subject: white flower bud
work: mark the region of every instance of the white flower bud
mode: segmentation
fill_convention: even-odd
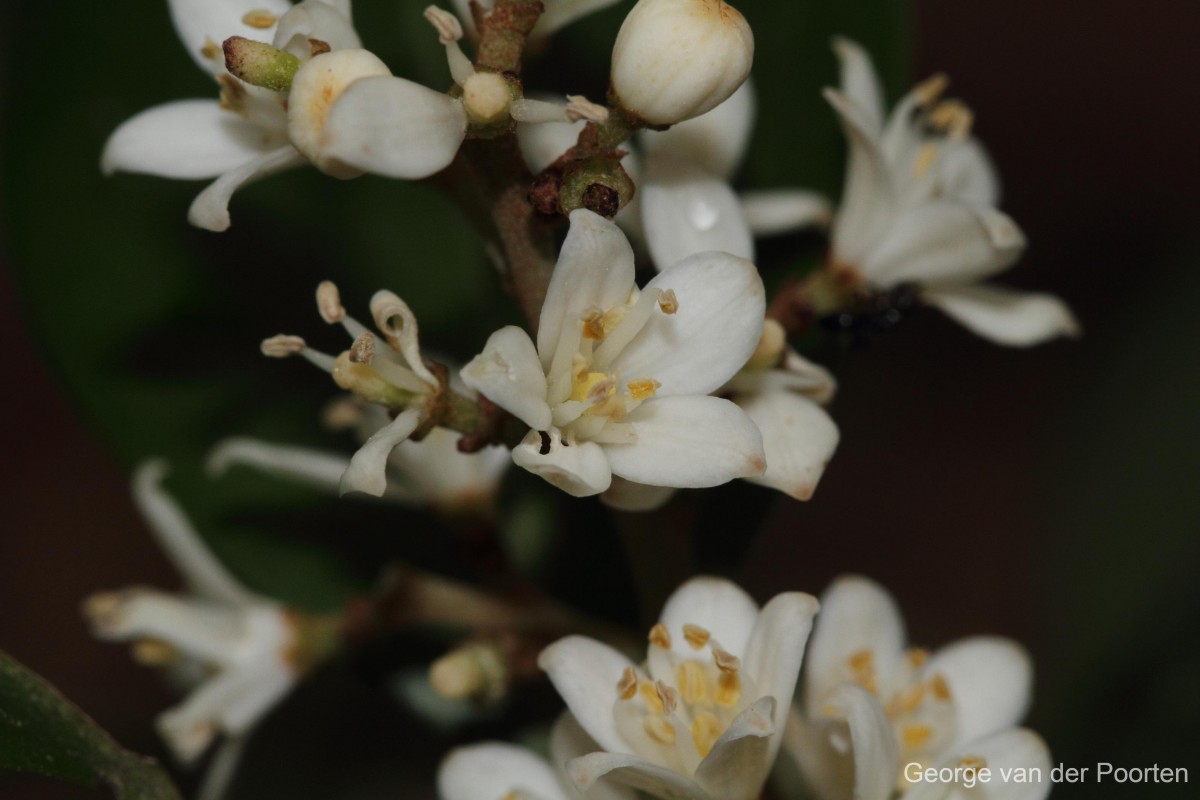
[[[639,0],[624,21],[614,46],[612,64],[612,86],[622,106],[652,124],[668,125],[703,114],[723,102],[746,80],[752,65],[754,46],[752,33],[742,14],[722,0]]]
[[[351,83],[361,78],[376,76],[391,76],[390,70],[378,57],[366,50],[350,49],[332,51],[318,55],[302,65],[293,78],[288,101],[288,134],[294,146],[316,166],[325,173],[338,178],[352,178],[362,174],[362,170],[350,167],[339,160],[326,157],[319,148],[320,139],[330,107]]]

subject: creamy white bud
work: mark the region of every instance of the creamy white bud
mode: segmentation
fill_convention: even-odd
[[[754,48],[753,35],[742,14],[722,0],[639,0],[624,21],[613,49],[612,86],[622,106],[652,124],[667,125],[695,117],[712,109],[731,96],[746,79],[752,66]]]
[[[288,101],[288,132],[293,145],[319,169],[333,177],[342,178],[358,177],[363,171],[348,166],[339,160],[329,158],[322,153],[319,145],[329,109],[347,87],[360,78],[376,76],[390,76],[390,70],[378,57],[366,50],[351,49],[333,51],[316,56],[301,66],[293,78]]]

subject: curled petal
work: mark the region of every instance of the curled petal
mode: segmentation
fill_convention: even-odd
[[[445,94],[398,77],[377,76],[359,79],[346,88],[330,109],[321,134],[319,148],[324,158],[368,172],[399,179],[421,179],[439,172],[452,162],[465,136],[466,116],[461,103]]]
[[[774,750],[771,745],[776,729],[773,719],[777,706],[775,698],[768,696],[761,698],[740,712],[696,769],[695,778],[712,796],[726,800],[750,800],[759,796],[773,762]]]
[[[231,223],[228,207],[233,193],[247,183],[302,164],[305,160],[290,144],[264,154],[223,174],[198,195],[189,208],[188,221],[194,226],[216,232],[227,230]]]
[[[758,615],[746,646],[743,662],[744,668],[754,681],[757,692],[775,700],[770,716],[771,732],[766,755],[769,764],[773,762],[782,740],[786,715],[790,709],[806,645],[819,604],[815,597],[801,592],[789,592],[777,595],[766,604]]]
[[[893,188],[887,166],[872,128],[871,116],[852,98],[838,91],[827,89],[824,95],[838,114],[849,144],[848,160],[842,202],[833,228],[833,249],[835,258],[842,263],[859,264],[890,224],[896,212]]]
[[[567,794],[546,761],[525,748],[501,742],[486,742],[453,750],[443,761],[438,771],[438,792],[442,800],[475,800],[504,797],[511,793],[526,792],[540,800],[570,800]]]
[[[387,487],[386,470],[388,459],[393,449],[411,435],[422,422],[423,410],[414,408],[404,411],[389,424],[375,433],[354,455],[341,479],[339,490],[340,494],[357,491],[378,497],[383,495]]]
[[[893,728],[878,698],[860,686],[848,683],[837,686],[826,698],[818,717],[804,720],[798,712],[789,717],[784,746],[795,760],[817,796],[826,800],[854,797],[858,800],[888,800],[892,794],[899,768],[898,746]]]
[[[617,696],[617,685],[626,669],[633,666],[625,656],[607,645],[586,637],[574,635],[563,638],[543,650],[538,658],[538,666],[545,672],[574,717],[592,739],[609,754],[632,754],[631,748],[618,731],[613,709]]]
[[[606,454],[600,445],[587,441],[570,445],[562,441],[561,435],[557,430],[543,431],[532,430],[512,452],[513,462],[541,477],[553,485],[573,496],[580,497],[591,496],[605,491],[611,483],[612,474]]]
[[[602,779],[616,783],[663,800],[714,800],[698,783],[671,769],[653,764],[635,755],[610,752],[593,753],[573,760],[568,764],[568,773],[577,788],[587,796]]]
[[[570,213],[570,228],[561,250],[540,315],[537,337],[537,349],[544,367],[549,370],[557,346],[568,325],[578,325],[581,314],[592,305],[603,310],[627,302],[634,287],[634,254],[624,235],[615,224],[586,209],[580,209]]]
[[[551,732],[550,748],[552,764],[558,771],[560,778],[568,786],[573,786],[573,781],[567,771],[567,764],[574,759],[601,750],[600,746],[593,740],[568,711],[563,713],[556,722]],[[637,800],[636,794],[633,790],[615,783],[603,781],[591,789],[588,800]]]
[[[232,437],[217,443],[208,455],[207,468],[211,475],[221,475],[236,465],[248,466],[278,477],[283,477],[323,491],[336,492],[342,476],[351,461],[343,455],[285,445],[278,445],[246,437]]]
[[[1017,347],[1031,346],[1058,336],[1078,337],[1081,333],[1081,326],[1066,304],[1053,295],[1023,292],[987,285],[929,287],[921,293],[924,301],[937,307],[953,319],[979,335],[998,344]]]
[[[724,253],[709,252],[693,255],[663,271],[647,284],[644,291],[674,291],[679,306],[673,314],[655,312],[638,334],[613,360],[612,367],[630,378],[649,376],[661,382],[658,396],[708,394],[721,386],[744,366],[761,340],[765,307],[765,292],[756,268],[749,261]]]
[[[708,396],[677,396],[656,398],[642,404],[625,418],[637,438],[633,443],[604,445],[605,453],[614,474],[635,482],[680,488],[701,488],[720,485],[736,478],[761,475],[766,467],[761,436],[749,417],[730,401]]]
[[[737,197],[727,183],[711,174],[699,164],[667,153],[661,153],[647,158],[645,181],[642,185],[641,200],[642,220],[649,250],[655,263],[660,269],[678,262],[690,255],[707,251],[722,251],[750,260],[755,256],[753,242]]]
[[[886,236],[859,265],[867,280],[877,286],[888,287],[906,281],[922,283],[953,282],[968,282],[985,278],[1007,267],[1021,255],[1026,243],[1024,235],[1012,219],[995,209],[974,207],[947,201],[921,205],[900,213]]]
[[[508,326],[492,334],[481,352],[459,372],[463,382],[526,423],[535,430],[548,430],[551,424],[551,410],[546,402],[547,382],[533,342],[523,330],[514,326]]]
[[[844,95],[852,99],[862,111],[862,119],[867,123],[866,130],[873,137],[878,138],[882,133],[885,111],[882,88],[879,83],[871,58],[863,47],[852,40],[842,37],[834,37],[833,48],[839,60],[841,69],[840,86]]]
[[[838,428],[823,409],[811,400],[788,391],[772,391],[756,394],[734,396],[734,402],[746,412],[762,434],[767,468],[762,476],[748,478],[752,482],[779,490],[798,500],[809,500],[839,441]]]
[[[348,10],[344,13],[328,0],[303,0],[280,18],[273,40],[273,45],[277,48],[287,50],[299,58],[306,59],[312,55],[310,39],[316,39],[325,42],[334,50],[362,48],[362,43],[349,18]]]
[[[724,391],[745,395],[781,391],[794,392],[820,404],[826,404],[832,399],[836,389],[836,381],[830,372],[823,367],[802,357],[789,347],[784,354],[783,361],[777,369],[744,369],[726,384]]]
[[[106,175],[121,171],[150,174],[169,178],[192,179],[213,178],[254,160],[272,148],[285,143],[286,139],[269,135],[260,127],[221,108],[216,100],[184,100],[153,107],[124,122],[108,139],[101,158],[101,170]]]

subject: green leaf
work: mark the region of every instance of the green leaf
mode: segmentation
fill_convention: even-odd
[[[64,698],[54,687],[0,650],[0,768],[30,772],[89,786],[106,785],[121,800],[178,800],[180,795],[166,775],[152,760],[125,750],[81,711]]]

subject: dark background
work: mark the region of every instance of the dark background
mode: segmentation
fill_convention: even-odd
[[[1032,246],[1004,283],[1058,293],[1076,309],[1085,337],[1021,352],[991,346],[929,311],[863,348],[830,352],[841,388],[833,410],[843,441],[813,503],[776,505],[768,514],[771,531],[752,547],[746,582],[760,600],[787,588],[818,592],[840,572],[863,572],[891,588],[905,609],[913,641],[933,646],[974,632],[1000,632],[1028,643],[1037,664],[1037,696],[1030,724],[1045,736],[1056,760],[1070,765],[1187,766],[1200,781],[1200,646],[1198,640],[1200,541],[1200,421],[1196,342],[1200,340],[1200,113],[1197,108],[1199,5],[1183,0],[982,3],[917,0],[912,12],[911,77],[944,70],[976,113],[977,129],[1005,179],[1005,209],[1023,226]],[[16,276],[0,277],[0,340],[6,343],[3,507],[6,523],[0,539],[0,646],[51,680],[127,746],[162,757],[149,721],[176,697],[155,675],[131,663],[125,648],[92,641],[78,615],[79,600],[90,591],[134,584],[174,586],[178,580],[150,543],[127,498],[125,453],[101,443],[82,417],[79,386],[69,403],[55,379],[63,367],[41,347],[45,327],[31,328]],[[125,104],[80,109],[73,146],[96,154],[112,124],[145,105],[185,94],[169,89],[176,77],[114,71],[110,40],[47,26],[46,19],[71,21],[70,3],[47,3],[38,13],[10,3],[0,10],[5,133],[38,106],[27,98],[42,66],[16,57],[33,52],[25,36],[71,35],[79,40],[77,70],[153,86]],[[308,690],[269,724],[262,739],[289,723],[308,726],[309,750],[257,745],[330,796],[347,785],[314,778],[304,756],[367,725],[378,731],[368,755],[436,759],[438,746],[341,667],[321,681],[349,694],[333,713]],[[62,198],[64,236],[83,236],[71,222],[73,196],[97,182],[46,164],[19,174],[44,174]],[[1194,797],[1188,787],[1085,786],[1056,788],[1053,797]],[[16,798],[101,796],[40,780],[0,777],[0,796]],[[11,181],[5,197],[7,253],[30,253]],[[145,224],[181,226],[195,185],[170,189],[171,207]],[[81,339],[122,301],[96,297],[95,317],[61,320]],[[53,151],[18,152],[2,139],[8,178]],[[169,37],[161,9],[148,3],[145,36]],[[214,331],[203,328],[170,347],[188,367],[188,349]],[[52,260],[20,264],[25,286],[32,272],[68,269]],[[316,327],[308,306],[279,322]],[[786,45],[787,32],[760,34],[760,54],[768,40]],[[238,195],[234,224],[253,219]],[[750,182],[771,174],[768,165],[751,164]],[[790,68],[760,55],[757,71]],[[180,242],[210,248],[209,239],[189,235]],[[145,185],[125,179],[121,191]]]

